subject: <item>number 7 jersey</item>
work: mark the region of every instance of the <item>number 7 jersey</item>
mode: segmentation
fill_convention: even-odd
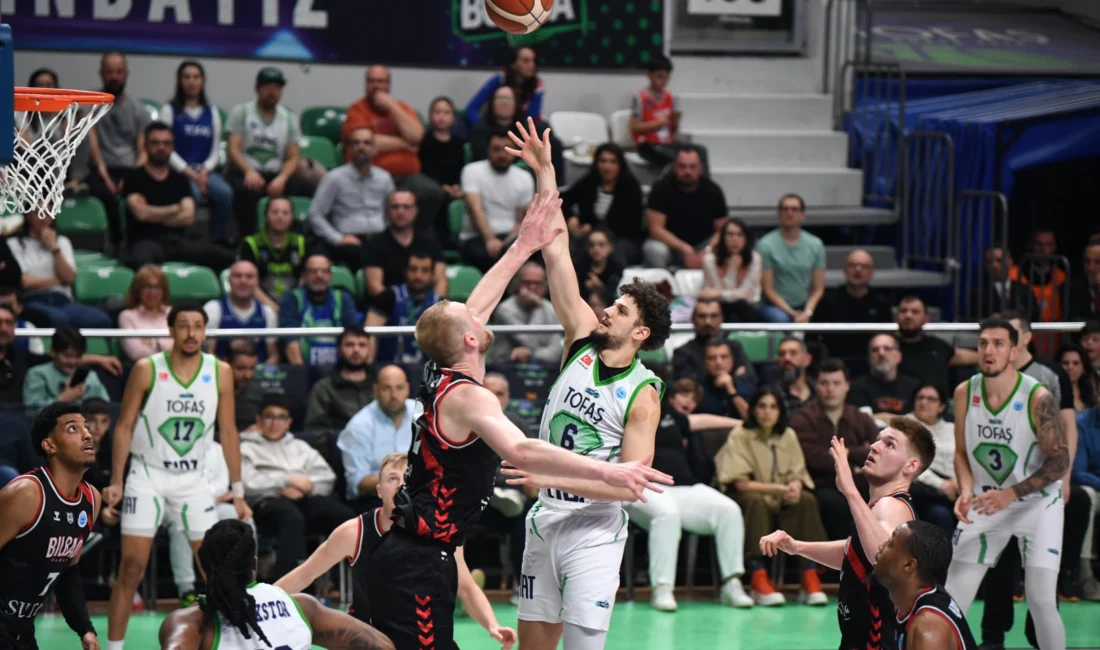
[[[1004,403],[996,410],[991,409],[985,396],[984,377],[978,373],[968,381],[967,409],[965,419],[965,440],[974,482],[975,495],[991,489],[1001,489],[1023,481],[1042,465],[1044,457],[1039,447],[1032,417],[1031,401],[1034,394],[1042,384],[1036,379],[1023,373],[1017,373],[1016,385]]]
[[[218,361],[213,355],[203,354],[198,372],[186,384],[174,373],[167,352],[160,352],[149,357],[151,365],[151,381],[134,430],[130,452],[148,465],[170,471],[181,472],[199,469],[213,436],[218,407],[219,385]]]

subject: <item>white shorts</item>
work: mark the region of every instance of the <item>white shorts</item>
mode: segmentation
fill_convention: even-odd
[[[526,541],[522,569],[518,615],[520,620],[554,623],[566,622],[585,628],[604,631],[608,630],[620,578],[620,567],[627,537],[628,516],[621,508],[613,514],[592,515],[554,511],[539,503],[528,513]]]
[[[183,531],[191,541],[201,540],[207,530],[218,521],[215,500],[200,470],[175,474],[149,465],[134,457],[124,487],[124,494],[121,506],[121,531],[123,535],[141,537],[154,537],[161,524],[167,522],[177,529]]]
[[[994,566],[1013,535],[1017,537],[1023,566],[1059,570],[1061,562],[1064,510],[1064,504],[1059,483],[1046,488],[1047,495],[1011,503],[1007,508],[991,516],[980,515],[972,509],[969,514],[972,524],[959,522],[954,534],[954,560]]]

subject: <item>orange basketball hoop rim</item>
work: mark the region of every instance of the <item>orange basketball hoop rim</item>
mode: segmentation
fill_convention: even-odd
[[[67,89],[45,88],[15,87],[14,92],[15,99],[14,110],[24,112],[30,111],[55,112],[61,111],[74,104],[83,105],[100,105],[113,103],[115,97],[108,93]]]

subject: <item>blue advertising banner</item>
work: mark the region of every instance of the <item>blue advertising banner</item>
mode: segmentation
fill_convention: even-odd
[[[664,47],[662,35],[664,0],[555,0],[549,22],[534,34],[517,37],[500,32],[486,15],[483,0],[127,0],[0,0],[3,21],[12,27],[16,48],[99,52],[118,49],[124,52],[304,61],[324,63],[377,63],[418,66],[503,66],[508,59],[510,47],[526,43],[537,47],[540,67],[640,68]]]

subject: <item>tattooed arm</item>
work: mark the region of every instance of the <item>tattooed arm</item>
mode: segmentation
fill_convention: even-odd
[[[294,594],[293,597],[308,620],[313,630],[313,643],[328,650],[394,650],[394,645],[386,636],[372,627],[342,612],[325,607],[313,597],[305,594]]]
[[[1065,424],[1060,415],[1058,406],[1050,392],[1044,388],[1039,388],[1032,397],[1031,405],[1036,435],[1040,451],[1044,458],[1043,464],[1031,475],[1024,480],[1010,488],[1019,499],[1045,488],[1063,477],[1069,464],[1068,434]]]

